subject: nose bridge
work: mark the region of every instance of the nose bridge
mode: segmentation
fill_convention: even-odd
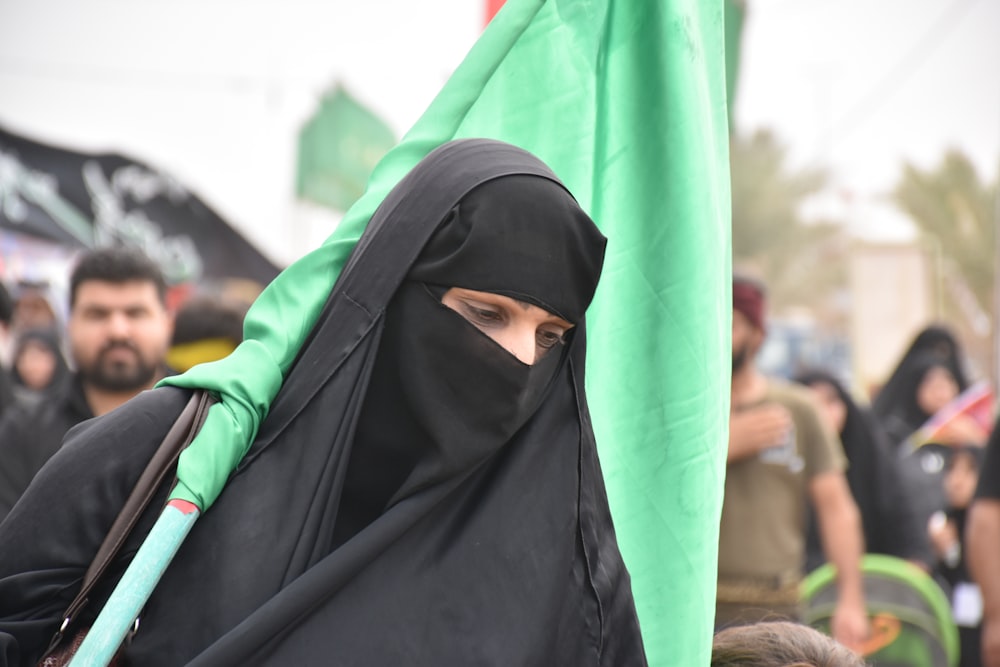
[[[518,322],[517,324],[509,327],[502,334],[503,340],[499,341],[501,345],[523,363],[530,365],[534,364],[537,350],[534,325],[524,322]]]
[[[124,309],[116,309],[111,310],[108,319],[108,329],[110,334],[116,337],[124,338],[128,336],[130,328],[130,321],[128,316]]]

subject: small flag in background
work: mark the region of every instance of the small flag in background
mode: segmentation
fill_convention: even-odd
[[[376,164],[396,143],[396,138],[389,126],[338,85],[333,91],[325,95],[316,113],[301,130],[299,141],[296,192],[299,197],[339,211],[346,211],[363,193],[370,175]]]
[[[958,419],[970,419],[985,432],[989,433],[993,426],[993,417],[994,393],[988,382],[982,381],[972,385],[931,417],[924,425],[908,438],[905,444],[912,450],[928,444],[940,444],[939,439],[942,433]]]
[[[485,0],[485,17],[484,24],[488,24],[504,4],[505,0]]]

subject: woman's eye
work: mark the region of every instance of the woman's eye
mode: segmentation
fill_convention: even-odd
[[[539,330],[536,334],[536,342],[538,346],[545,349],[549,349],[564,342],[563,335],[561,332],[544,330]]]
[[[495,325],[503,322],[503,314],[498,310],[486,308],[467,303],[466,309],[472,319],[475,321],[485,325]]]

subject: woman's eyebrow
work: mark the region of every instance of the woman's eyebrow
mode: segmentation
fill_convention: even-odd
[[[532,307],[539,307],[534,304],[518,299],[512,297],[508,297],[516,303],[525,311]],[[558,316],[553,314],[553,316],[560,320],[560,322],[570,327],[574,327],[575,325]]]
[[[530,307],[534,305],[528,302],[517,299],[512,299],[519,305],[520,305],[523,310],[527,311]]]

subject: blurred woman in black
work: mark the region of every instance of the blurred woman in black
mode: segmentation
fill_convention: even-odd
[[[926,533],[926,526],[914,508],[914,491],[908,478],[900,471],[895,455],[888,446],[884,435],[874,420],[857,405],[838,379],[826,371],[816,370],[803,373],[795,379],[812,389],[831,429],[838,433],[848,462],[847,480],[861,514],[867,552],[886,554],[912,561],[929,570],[932,559]],[[808,569],[813,569],[823,562],[815,525],[811,521],[808,545]]]

